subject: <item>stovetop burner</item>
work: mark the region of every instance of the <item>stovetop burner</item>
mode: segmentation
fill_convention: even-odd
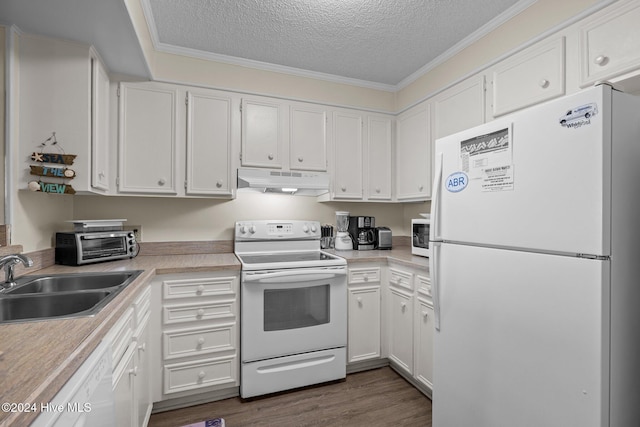
[[[340,258],[317,250],[312,252],[281,252],[261,254],[237,254],[243,264],[254,264],[277,263],[304,262],[326,261],[336,260]]]

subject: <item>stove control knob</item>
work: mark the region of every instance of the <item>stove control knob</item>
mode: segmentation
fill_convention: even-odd
[[[302,228],[302,230],[306,233],[310,232],[309,231],[309,228],[307,224],[304,224]]]
[[[245,225],[240,225],[239,230],[241,234],[246,234],[248,231],[248,227]]]
[[[312,234],[313,233],[315,234],[317,231],[317,227],[313,224],[311,227]]]
[[[257,230],[255,226],[256,225],[251,225],[249,228],[249,232],[252,234],[254,234]]]

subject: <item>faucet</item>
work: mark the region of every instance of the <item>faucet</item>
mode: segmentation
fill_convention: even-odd
[[[12,254],[0,258],[0,267],[4,267],[5,273],[5,282],[0,285],[0,293],[9,289],[16,285],[14,278],[14,268],[16,264],[21,263],[26,267],[30,267],[33,266],[33,261],[28,257],[24,255],[20,254]]]

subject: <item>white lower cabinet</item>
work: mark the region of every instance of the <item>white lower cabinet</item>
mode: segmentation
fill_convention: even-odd
[[[390,294],[389,303],[389,359],[402,369],[409,375],[413,374],[413,291],[412,287],[411,274],[391,268],[389,268],[389,290]]]
[[[147,354],[148,340],[148,329],[150,314],[150,290],[148,286],[128,309],[107,335],[105,340],[111,346],[113,369],[113,389],[115,405],[116,426],[147,426],[151,412],[150,377],[150,368]]]
[[[430,395],[432,391],[433,355],[433,340],[434,330],[430,280],[424,270],[420,269],[390,264],[388,270],[388,287],[389,297],[387,311],[388,335],[388,356],[392,366],[411,381],[424,393]]]
[[[348,297],[348,351],[347,360],[348,364],[374,359],[381,359],[381,270],[379,266],[374,267],[354,268],[349,268]]]
[[[237,272],[223,272],[173,274],[157,276],[154,282],[152,297],[153,301],[153,335],[160,338],[152,342],[151,356],[155,374],[152,385],[153,401],[166,403],[172,401],[178,406],[186,406],[191,398],[196,400],[206,393],[239,387],[239,368],[238,289],[239,277]],[[186,402],[181,405],[178,401]]]

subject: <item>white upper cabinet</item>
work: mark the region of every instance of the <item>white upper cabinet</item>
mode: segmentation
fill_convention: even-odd
[[[423,102],[400,114],[397,119],[396,164],[396,200],[403,201],[426,200],[431,197],[431,149],[430,126],[430,107],[428,103]]]
[[[242,101],[242,123],[241,162],[242,166],[290,170],[319,171],[327,171],[327,108],[313,104],[287,101],[264,97],[244,97]]]
[[[582,26],[580,44],[581,69],[580,86],[585,88],[599,80],[605,80],[636,69],[640,66],[640,8],[640,4],[635,0],[613,10]]]
[[[510,58],[499,63],[493,70],[492,76],[493,88],[493,117],[495,117],[548,100],[558,97],[565,94],[565,43],[564,36],[537,44],[516,54]]]
[[[18,120],[20,188],[27,188],[28,181],[39,181],[70,185],[78,193],[105,193],[109,191],[108,175],[109,167],[108,145],[109,99],[108,92],[109,78],[94,49],[89,46],[67,41],[23,34],[19,38],[17,77],[17,84],[19,113],[13,114]],[[48,164],[32,160],[33,152],[76,155],[72,165]],[[31,175],[31,166],[47,166],[48,176]],[[75,178],[60,178],[64,167],[75,171]],[[54,138],[48,140],[54,132],[57,143],[52,145]]]
[[[279,169],[283,167],[282,154],[282,146],[284,142],[284,129],[283,122],[285,115],[285,106],[279,101],[266,98],[243,98],[242,103],[242,166],[275,168]]]
[[[231,166],[230,162],[233,142],[237,131],[233,127],[234,98],[224,93],[199,90],[188,90],[187,95],[187,124],[186,171],[186,195],[231,195],[233,187]]]
[[[109,110],[109,91],[110,83],[109,78],[105,69],[101,62],[95,57],[91,58],[93,92],[92,101],[92,153],[91,157],[92,163],[92,188],[106,192],[110,191],[110,167]]]
[[[388,201],[392,199],[392,161],[393,157],[392,132],[392,120],[390,116],[374,115],[368,115],[366,118],[366,124],[365,163],[366,176],[365,185],[366,190],[365,197],[368,200],[383,200]]]
[[[327,171],[327,113],[325,107],[319,107],[312,104],[293,103],[289,105],[290,111],[290,129],[289,146],[290,170],[298,170]]]
[[[433,98],[434,132],[434,139],[437,139],[484,123],[485,119],[485,82],[484,75],[479,75],[470,78],[444,91]]]
[[[177,118],[178,102],[178,91],[174,86],[145,82],[143,83],[121,83],[120,89],[119,154],[119,184],[118,189],[120,193],[132,193],[176,195],[178,191],[177,174],[177,161],[178,122]]]
[[[333,141],[334,147],[332,183],[333,187],[332,195],[334,199],[351,199],[358,200],[362,199],[363,193],[363,178],[362,157],[363,138],[362,134],[363,126],[363,120],[362,115],[357,112],[345,111],[342,110],[333,112]]]

